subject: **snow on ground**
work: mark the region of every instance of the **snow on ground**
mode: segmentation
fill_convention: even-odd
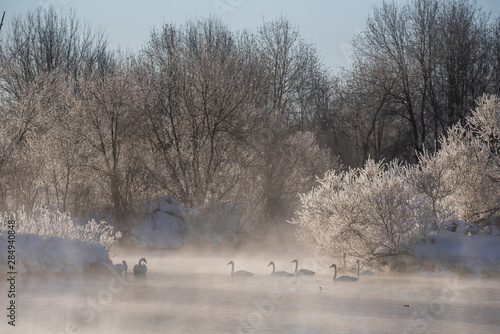
[[[52,273],[79,273],[92,269],[98,269],[111,263],[108,256],[107,250],[120,234],[113,234],[113,228],[104,222],[97,222],[93,220],[84,225],[74,223],[69,214],[49,209],[45,207],[35,207],[30,213],[21,209],[13,213],[0,215],[0,267],[6,267],[10,264],[13,264],[16,272],[23,273],[43,272]],[[8,263],[13,259],[15,263]]]
[[[151,202],[144,220],[139,224],[133,227],[130,234],[135,246],[145,248],[162,249],[177,248],[186,243],[198,243],[208,244],[215,246],[221,243],[225,237],[237,239],[238,217],[240,213],[236,211],[232,205],[226,206],[222,204],[198,208],[188,210],[180,205],[175,199],[170,196],[163,196]]]
[[[184,210],[175,199],[169,196],[163,196],[152,202],[149,206],[149,213],[141,224],[134,226],[131,232],[131,237],[135,245],[139,247],[154,248],[159,249],[176,248],[180,247],[187,234],[187,226],[182,217]]]
[[[92,268],[101,268],[110,263],[107,252],[100,243],[93,241],[82,241],[74,239],[55,237],[49,237],[40,235],[17,233],[15,239],[15,270],[19,273],[48,272],[55,273],[80,273]],[[5,231],[0,237],[0,249],[4,250],[8,250],[8,235]],[[3,250],[0,254],[0,266],[7,265],[8,261],[8,252]]]
[[[477,226],[463,222],[457,222],[457,230],[453,232],[449,230],[442,231],[438,234],[429,235],[425,243],[421,243],[414,246],[414,251],[416,264],[423,268],[435,268],[435,273],[446,272],[455,272],[464,275],[485,275],[487,276],[500,274],[500,231],[495,227],[482,232],[467,233],[470,231],[478,231]]]

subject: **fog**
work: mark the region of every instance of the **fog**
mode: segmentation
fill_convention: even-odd
[[[459,278],[417,277],[410,275],[390,275],[376,272],[374,276],[361,277],[357,282],[334,282],[332,270],[294,243],[288,243],[286,234],[280,234],[280,238],[263,240],[253,246],[220,248],[186,248],[181,251],[153,251],[133,252],[113,247],[110,252],[115,264],[126,259],[129,268],[127,277],[120,276],[111,269],[105,272],[76,275],[25,275],[18,277],[18,309],[15,333],[205,333],[324,333],[328,332],[353,333],[491,333],[500,330],[500,288],[497,281]],[[268,264],[272,259],[276,264],[276,270],[294,271],[294,258],[299,259],[299,268],[307,268],[317,272],[313,277],[272,277]],[[145,277],[134,277],[132,268],[142,256],[147,258],[148,271]],[[231,266],[226,265],[232,259],[235,263],[235,270],[247,270],[256,274],[251,277],[230,277]],[[341,268],[339,274],[356,275]],[[0,292],[4,295],[6,286],[3,281]],[[0,327],[7,328],[4,321]]]

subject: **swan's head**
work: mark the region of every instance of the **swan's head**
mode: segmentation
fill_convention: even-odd
[[[124,266],[127,266],[127,264],[125,260],[123,260],[122,263]]]
[[[147,262],[145,258],[141,258],[139,262],[139,263],[144,262],[147,264]]]
[[[294,260],[290,262],[294,263],[292,262],[298,263],[298,261],[299,260],[295,259]]]
[[[332,264],[329,268],[337,268],[336,264]]]
[[[231,265],[230,264],[234,265],[234,262],[233,261],[229,261],[227,265]]]
[[[269,266],[274,264],[274,262],[273,261],[269,261],[271,262],[267,265]]]

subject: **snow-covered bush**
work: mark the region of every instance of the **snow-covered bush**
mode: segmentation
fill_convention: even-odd
[[[0,249],[4,250],[15,240],[16,271],[21,272],[79,273],[91,269],[102,269],[108,266],[111,262],[108,255],[108,250],[116,239],[120,237],[119,233],[113,234],[113,228],[104,222],[98,223],[92,220],[85,225],[75,224],[67,213],[55,212],[42,207],[35,207],[30,213],[20,209],[14,213],[4,213],[0,215]],[[11,239],[8,233],[8,220],[14,220],[15,239]],[[0,266],[8,262],[7,252],[0,250]]]
[[[86,225],[79,225],[73,222],[69,213],[65,213],[58,211],[52,211],[44,207],[35,207],[31,213],[29,213],[22,209],[19,210],[14,213],[3,213],[0,217],[0,234],[7,230],[7,222],[11,219],[16,222],[16,234],[37,235],[46,239],[52,237],[56,237],[62,239],[73,239],[79,241],[83,247],[88,247],[98,243],[108,250],[115,241],[121,237],[121,232],[113,234],[113,227],[103,221],[98,223],[94,220],[90,220]]]
[[[463,126],[459,124],[450,129],[447,137],[442,139],[441,148],[433,157],[434,165],[446,170],[449,175],[447,183],[449,187],[455,188],[450,199],[455,203],[457,215],[463,220],[476,222],[496,214],[500,208],[499,202],[500,194],[500,100],[496,97],[485,96],[478,101],[478,105],[467,120],[467,124]]]
[[[498,148],[500,139],[500,97],[493,95],[484,95],[478,102],[478,106],[472,113],[470,117],[468,117],[467,122],[470,130],[477,136],[486,143],[489,148]]]
[[[420,228],[420,234],[423,239],[431,230],[439,232],[449,220],[455,219],[456,206],[452,196],[459,188],[461,179],[456,177],[456,173],[449,167],[451,163],[458,163],[464,159],[455,151],[446,152],[442,152],[438,155],[425,151],[419,157],[419,164],[409,167],[406,177],[410,188],[420,205],[415,202],[413,206],[416,211],[414,215],[420,215],[422,219],[417,219],[416,223]]]
[[[311,240],[320,252],[334,256],[363,258],[368,260],[382,256],[393,255],[409,252],[414,244],[426,236],[429,231],[443,225],[452,215],[448,207],[442,205],[441,201],[434,200],[414,187],[413,183],[407,181],[410,177],[415,180],[419,179],[416,169],[393,162],[389,164],[379,163],[369,160],[364,168],[345,171],[340,173],[332,172],[328,173],[325,178],[319,180],[320,185],[308,193],[301,195],[302,210],[298,212],[298,218],[294,222],[300,224],[299,238]]]
[[[446,137],[441,138],[439,151],[432,154],[425,152],[419,156],[419,165],[403,165],[393,162],[387,164],[368,161],[364,168],[345,171],[341,173],[329,172],[311,192],[301,195],[302,208],[294,222],[300,225],[299,238],[310,240],[320,251],[336,256],[371,259],[381,256],[400,254],[412,250],[414,244],[425,238],[432,231],[435,236],[451,221],[458,218],[469,221],[481,221],[498,214],[500,206],[500,100],[496,97],[483,97],[465,125],[458,124],[449,130]]]
[[[489,150],[478,138],[473,136],[472,133],[461,126],[456,126],[448,131],[448,137],[443,139],[441,143],[441,150],[429,157],[422,159],[424,163],[429,163],[437,169],[445,171],[447,179],[443,182],[442,186],[447,188],[449,199],[454,203],[457,216],[466,221],[475,221],[483,216],[483,214],[493,214],[498,206],[498,187],[492,180],[491,176],[495,168],[491,163],[491,159]]]

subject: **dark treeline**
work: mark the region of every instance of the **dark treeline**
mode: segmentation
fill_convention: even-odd
[[[446,1],[414,0],[403,6],[387,2],[375,9],[364,31],[353,42],[353,66],[334,76],[321,62],[317,50],[301,38],[297,28],[284,18],[262,24],[256,32],[233,32],[216,17],[189,22],[182,26],[166,25],[152,31],[146,46],[134,55],[110,49],[104,34],[81,24],[75,13],[61,15],[53,8],[40,8],[13,19],[10,29],[2,29],[0,39],[0,210],[11,210],[23,206],[28,210],[38,204],[57,208],[79,217],[107,217],[126,234],[147,209],[144,205],[157,196],[170,195],[186,206],[207,215],[216,215],[221,208],[237,222],[237,233],[259,224],[269,224],[290,219],[299,204],[297,194],[309,191],[319,177],[329,170],[362,165],[369,157],[376,160],[399,158],[412,163],[422,150],[435,150],[437,139],[453,124],[464,121],[480,95],[500,93],[500,18],[493,19],[471,1]]]

